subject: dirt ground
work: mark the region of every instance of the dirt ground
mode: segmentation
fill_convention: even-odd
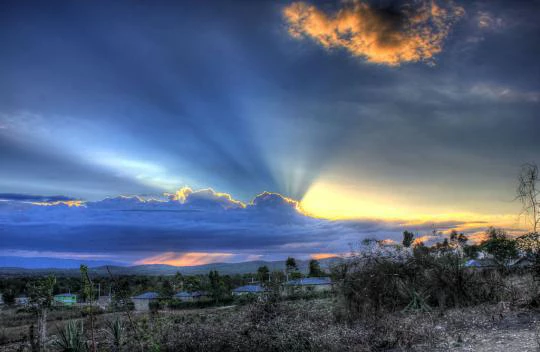
[[[523,351],[540,351],[540,340],[538,332],[540,327],[540,311],[505,307],[504,305],[490,306],[480,306],[472,308],[447,310],[443,315],[433,312],[428,314],[429,328],[433,328],[438,338],[435,346],[415,348],[410,350],[455,351],[498,351],[502,352]],[[19,347],[27,337],[30,316],[14,319],[9,319],[9,313],[4,311],[0,316],[0,333],[2,337],[0,341],[0,351],[25,351]],[[239,307],[228,307],[159,312],[164,316],[191,315],[199,315],[220,312],[219,314],[234,314]],[[49,334],[55,334],[59,326],[62,326],[63,321],[57,316],[49,322]],[[113,318],[117,313],[108,313],[97,316],[96,328],[102,327],[105,320]],[[135,319],[143,316],[148,313],[134,313]],[[424,315],[422,321],[427,321]]]

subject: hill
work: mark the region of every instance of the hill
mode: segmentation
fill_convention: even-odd
[[[285,270],[285,261],[247,261],[249,262],[229,263],[215,263],[193,266],[176,266],[161,264],[153,264],[129,266],[112,265],[108,266],[103,265],[95,266],[89,265],[89,272],[94,275],[101,276],[108,276],[108,268],[113,275],[147,275],[152,276],[169,275],[173,275],[179,272],[185,275],[193,275],[206,274],[212,270],[216,270],[221,274],[239,274],[252,273],[256,272],[259,267],[266,265],[272,271]],[[0,277],[17,276],[40,276],[49,274],[53,274],[59,276],[80,276],[79,268],[32,268],[10,267],[0,267]],[[319,260],[322,268],[329,268],[333,263],[338,262],[341,258],[336,257]],[[308,260],[297,260],[300,271],[306,273],[308,270]]]

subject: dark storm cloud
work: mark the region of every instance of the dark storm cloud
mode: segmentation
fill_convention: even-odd
[[[76,199],[60,195],[52,196],[31,195],[25,194],[1,193],[0,194],[0,200],[5,201],[12,201],[35,202],[50,202],[67,201],[74,200]]]

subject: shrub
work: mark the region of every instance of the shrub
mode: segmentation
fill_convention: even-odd
[[[78,323],[74,321],[69,321],[62,330],[59,330],[59,336],[53,343],[60,351],[65,352],[85,352],[88,348],[84,334],[83,324],[82,322]]]
[[[496,270],[471,270],[463,266],[463,258],[456,254],[447,252],[437,256],[416,254],[405,260],[396,260],[392,258],[376,257],[360,258],[343,264],[337,271],[341,276],[339,280],[338,291],[342,306],[337,309],[336,314],[340,319],[354,319],[402,310],[411,311],[428,311],[437,306],[441,309],[448,307],[456,307],[467,306],[483,302],[497,302],[504,298],[509,292],[504,284],[502,274]]]

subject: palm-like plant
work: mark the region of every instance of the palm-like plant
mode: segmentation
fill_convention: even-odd
[[[70,321],[65,325],[64,329],[59,330],[59,337],[54,341],[54,345],[62,352],[86,352],[88,346],[84,334],[84,330],[82,321],[78,323],[74,321]]]

